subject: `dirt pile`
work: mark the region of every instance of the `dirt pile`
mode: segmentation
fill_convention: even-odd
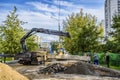
[[[55,63],[51,65],[50,65],[47,67],[41,70],[40,69],[38,73],[49,74],[55,73],[64,72],[67,68],[67,67],[60,63]]]
[[[78,74],[89,75],[102,76],[116,77],[120,77],[120,72],[118,71],[107,68],[100,66],[98,66],[91,64],[83,62],[79,62],[74,64],[69,67],[67,67],[67,68],[64,72],[64,73],[69,74]]]
[[[47,74],[56,73],[62,72],[66,74],[78,74],[87,75],[102,76],[118,77],[120,77],[120,72],[118,71],[117,71],[107,68],[100,66],[98,66],[91,64],[83,62],[78,62],[70,66],[65,65],[58,63],[53,64],[41,70],[39,70],[39,73]]]
[[[71,67],[67,67],[67,68],[64,72],[64,73],[71,74],[77,74],[90,75],[94,75],[95,72],[94,67],[90,64],[88,64],[83,62],[79,62],[77,63],[76,63],[70,66]]]
[[[0,64],[0,80],[28,80],[28,79],[20,74],[16,71],[12,69],[12,68],[5,64],[1,63]]]

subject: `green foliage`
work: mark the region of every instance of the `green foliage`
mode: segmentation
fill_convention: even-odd
[[[113,42],[115,41],[112,41],[108,40],[105,45],[104,51],[117,52],[118,52],[116,46],[117,48],[117,44]]]
[[[103,35],[103,29],[101,24],[97,25],[97,23],[96,25],[97,21],[95,17],[90,15],[91,14],[84,14],[81,9],[80,13],[75,14],[73,13],[72,15],[68,16],[67,20],[65,21],[64,22],[63,27],[64,25],[64,29],[65,31],[70,33],[71,37],[72,38],[63,38],[63,42],[65,49],[71,53],[72,54],[77,54],[79,52],[87,52],[97,50],[99,50],[100,40],[102,39]]]
[[[112,26],[112,32],[108,35],[111,36],[109,40],[107,40],[106,47],[107,49],[113,51],[111,52],[115,52],[119,53],[120,49],[120,15],[116,14],[113,16],[113,21],[112,19],[113,22],[111,28]],[[111,39],[111,40],[110,41],[110,39]],[[109,47],[109,45],[110,45],[110,46]]]
[[[51,42],[51,45],[52,51],[57,51],[58,49],[58,47],[59,43],[57,42]]]
[[[26,40],[26,46],[28,51],[34,51],[38,50],[38,46],[39,47],[37,43],[35,41],[35,37],[37,36],[34,35],[32,36],[27,39]]]
[[[99,63],[101,64],[105,64],[106,63],[105,60],[105,53],[101,53],[97,54],[99,55]]]
[[[2,44],[2,39],[0,37],[0,52],[2,52],[2,45],[1,42]],[[0,25],[0,27],[1,27],[1,26]]]
[[[110,66],[120,66],[120,54],[111,53],[109,54],[110,56]],[[106,66],[105,55],[107,54],[103,53],[98,53],[99,57],[99,63],[101,64],[105,64]]]
[[[22,37],[23,31],[23,30],[21,26],[20,25],[24,23],[17,18],[19,16],[15,14],[17,9],[15,7],[13,12],[9,12],[11,13],[7,16],[7,18],[4,22],[4,26],[3,24],[0,28],[0,34],[1,32],[0,36],[1,40],[2,47],[1,45],[2,49],[2,52],[7,53],[15,53],[20,52],[21,48],[20,50],[20,42],[19,44],[20,40],[21,35]]]
[[[4,24],[0,26],[0,44],[1,52],[14,54],[22,51],[21,50],[20,40],[24,34],[25,32],[21,26],[22,25],[26,22],[21,21],[18,19],[18,15],[16,15],[17,8],[15,7],[14,6],[14,10],[8,14],[7,18],[4,22]],[[32,42],[34,42],[33,38],[28,44],[31,44],[29,46],[31,47],[28,47],[32,49],[34,46],[33,44],[32,46]]]
[[[120,55],[118,54],[112,54],[111,52],[110,57],[110,64],[113,66],[120,66]]]

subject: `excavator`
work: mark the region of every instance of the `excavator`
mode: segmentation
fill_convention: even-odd
[[[22,52],[21,53],[17,53],[15,56],[15,59],[18,59],[18,63],[25,65],[29,65],[27,64],[31,65],[35,65],[40,63],[38,59],[38,57],[42,57],[39,55],[37,55],[37,52],[30,52],[27,50],[25,42],[27,38],[31,36],[35,33],[42,33],[56,35],[60,36],[64,36],[70,38],[70,34],[68,32],[64,32],[55,30],[51,30],[42,28],[33,28],[29,31],[21,38],[20,43],[22,48]]]

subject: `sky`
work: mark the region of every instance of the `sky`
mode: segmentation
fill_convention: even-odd
[[[63,20],[67,20],[65,19],[74,12],[75,13],[81,12],[80,11],[80,9],[83,9],[83,12],[88,13],[89,13],[96,16],[98,20],[99,21],[104,20],[104,0],[0,0],[0,25],[3,24],[3,21],[6,20],[6,16],[10,13],[9,12],[13,10],[14,6],[18,7],[17,8],[17,14],[19,15],[18,18],[23,21],[28,23],[21,26],[25,29],[38,28],[43,28],[47,29],[58,30],[58,22],[60,19],[60,26],[62,31],[62,24]],[[58,36],[49,35],[45,34],[40,34],[41,37],[42,35],[43,40],[50,41],[58,40]]]

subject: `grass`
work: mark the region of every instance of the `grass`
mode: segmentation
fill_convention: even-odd
[[[111,66],[110,64],[110,69],[111,69],[119,70],[120,72],[120,66],[116,67],[118,66]],[[102,66],[107,67],[107,65],[103,64],[99,64]]]
[[[12,58],[6,58],[6,61],[10,61],[14,59]],[[4,58],[0,58],[0,61],[4,62]]]
[[[120,66],[118,67],[114,66],[110,66],[111,69],[119,70],[120,72]]]

